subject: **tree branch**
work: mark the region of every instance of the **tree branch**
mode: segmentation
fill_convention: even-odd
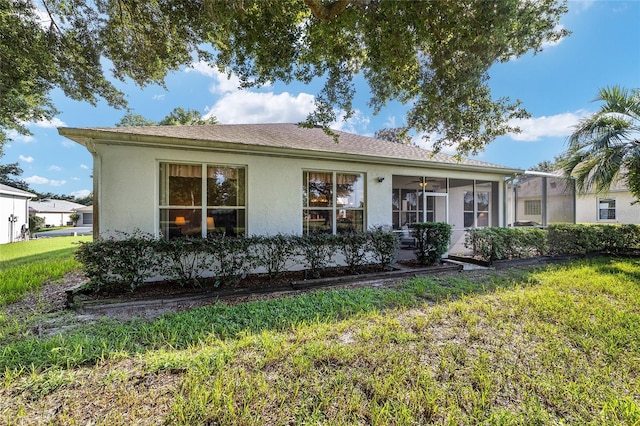
[[[311,11],[315,17],[323,22],[329,22],[333,19],[341,14],[351,2],[351,0],[336,0],[331,3],[325,4],[320,0],[304,0],[304,2]]]

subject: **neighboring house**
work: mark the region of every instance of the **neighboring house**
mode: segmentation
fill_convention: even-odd
[[[527,171],[508,182],[508,207],[507,222],[509,226],[546,226],[553,223],[575,223],[575,189],[574,180],[564,178],[561,171],[551,173],[532,171]]]
[[[609,191],[605,193],[597,193],[591,192],[584,194],[578,194],[576,197],[576,223],[610,223],[633,224],[640,224],[640,203],[632,204],[636,200],[627,187],[624,182],[618,181],[612,185]]]
[[[81,204],[63,200],[51,199],[44,199],[42,200],[29,202],[29,216],[36,216],[44,218],[46,227],[56,226],[63,226],[72,225],[73,223],[70,217],[77,209],[85,207],[85,206]]]
[[[98,128],[60,128],[59,133],[83,145],[94,155],[94,236],[139,230],[167,238],[188,235],[206,238],[211,233],[223,232],[229,235],[248,235],[299,234],[314,232],[336,233],[382,226],[392,227],[399,231],[417,221],[443,221],[451,224],[454,230],[451,252],[463,252],[464,228],[505,225],[505,180],[522,170],[430,152],[419,148],[342,132],[337,142],[320,128],[306,129],[294,124],[256,124],[244,125],[169,126]]]
[[[93,206],[84,206],[74,210],[80,217],[76,225],[77,226],[88,226],[93,225]]]
[[[34,198],[36,195],[4,184],[0,184],[0,244],[10,243],[20,239],[23,226],[28,229],[29,205],[30,198]]]

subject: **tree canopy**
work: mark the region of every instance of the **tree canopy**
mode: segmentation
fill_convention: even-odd
[[[130,111],[126,113],[124,117],[116,124],[116,127],[149,126],[154,126],[158,125],[162,126],[181,125],[194,125],[217,124],[217,119],[214,117],[204,118],[197,110],[185,109],[181,107],[176,107],[166,116],[162,120],[158,122],[150,120],[139,114],[134,113]]]
[[[328,126],[342,109],[348,119],[353,112],[354,78],[363,77],[369,85],[371,107],[377,114],[390,100],[409,105],[404,126],[434,135],[434,149],[456,142],[460,154],[475,153],[496,137],[516,129],[507,124],[509,119],[527,116],[519,102],[507,98],[493,99],[488,83],[488,71],[493,64],[543,49],[543,43],[556,41],[568,33],[557,24],[567,8],[563,0],[440,0],[436,1],[386,0],[154,0],[143,2],[132,0],[41,0],[44,10],[34,10],[31,0],[0,0],[0,32],[9,39],[0,46],[0,129],[25,131],[24,122],[53,116],[55,110],[48,93],[57,86],[70,97],[95,103],[100,96],[114,106],[124,106],[124,96],[104,77],[103,62],[112,65],[112,76],[123,81],[128,78],[140,85],[163,83],[167,73],[201,60],[240,78],[242,87],[258,86],[275,81],[309,83],[319,78],[325,84],[316,97],[316,107],[306,123]]]
[[[582,120],[568,140],[568,148],[561,163],[565,174],[576,178],[576,185],[579,191],[608,192],[612,184],[620,180],[625,183],[638,202],[640,198],[640,88],[628,89],[617,86],[600,89],[594,102],[603,102],[596,113]]]

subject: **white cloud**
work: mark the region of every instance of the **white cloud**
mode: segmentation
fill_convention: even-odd
[[[440,138],[442,134],[434,133],[420,133],[412,137],[412,143],[426,150],[433,151],[434,141]],[[452,155],[456,155],[459,143],[454,143],[446,146],[442,146],[439,152],[445,154]]]
[[[52,118],[54,119],[48,120],[40,120],[36,122],[33,122],[29,123],[29,125],[42,128],[52,128],[63,127],[67,125],[63,122],[63,121],[56,117]]]
[[[19,155],[19,160],[28,163],[30,163],[34,161],[34,158],[30,156],[27,157],[23,155]]]
[[[585,11],[589,9],[595,4],[596,0],[574,0],[568,3],[571,9],[576,11],[579,13]]]
[[[335,122],[330,125],[331,129],[352,133],[356,133],[361,134],[362,132],[355,128],[360,127],[360,130],[365,129],[369,125],[370,121],[369,117],[365,116],[361,111],[356,109],[348,120],[344,121],[345,111],[336,111],[337,119]]]
[[[14,130],[7,130],[6,133],[8,138],[14,141],[25,143],[29,143],[35,141],[35,138],[31,135],[23,135],[19,133]]]
[[[55,165],[51,165],[48,170],[50,171],[54,171],[58,172],[63,170],[62,169],[60,166]]]
[[[165,99],[165,94],[161,94],[157,95],[153,95],[152,97],[152,100],[159,101],[161,101]]]
[[[191,63],[189,67],[184,70],[188,73],[191,72],[195,72],[203,75],[209,77],[215,77],[220,72],[215,68],[210,66],[206,61],[200,61],[196,63]]]
[[[82,189],[84,190],[75,191],[68,194],[77,198],[83,198],[89,196],[91,193],[91,191],[86,189]]]
[[[190,67],[185,70],[185,72],[195,72],[213,79],[214,83],[209,88],[210,92],[214,94],[222,94],[239,91],[240,80],[237,76],[233,75],[229,77],[225,74],[221,73],[217,68],[210,66],[207,62],[201,61],[196,63],[192,63]]]
[[[184,72],[195,72],[211,78],[213,82],[208,90],[213,94],[219,97],[213,106],[206,108],[205,119],[214,116],[221,124],[260,123],[294,123],[304,121],[314,109],[315,95],[302,92],[296,95],[286,92],[278,94],[266,91],[254,91],[247,89],[240,89],[240,79],[234,75],[228,76],[203,61],[191,64]],[[334,129],[357,133],[355,127],[366,128],[370,120],[357,109],[349,120],[343,122],[344,112],[337,112],[338,119],[330,126]],[[266,84],[261,87],[270,87],[270,84]]]
[[[556,41],[550,41],[546,40],[542,43],[541,47],[544,49],[551,47],[556,46],[562,42],[565,38],[564,36]],[[565,29],[564,25],[561,24],[557,24],[554,29],[554,31],[560,31]]]
[[[67,183],[67,181],[63,180],[51,180],[47,178],[36,175],[33,175],[22,180],[31,185],[45,185],[47,184],[51,186],[61,186]]]
[[[207,117],[214,115],[220,123],[227,124],[250,123],[286,123],[303,121],[314,108],[314,95],[303,93],[294,96],[286,92],[280,94],[268,93],[259,93],[247,91],[236,91],[225,95],[221,98],[208,110]]]
[[[38,184],[36,185],[43,184],[47,184],[49,183],[49,179],[35,175],[22,179],[27,183],[31,185],[32,184]]]
[[[84,164],[80,164],[80,168],[83,169],[88,170],[90,167]]]
[[[69,140],[62,140],[61,143],[62,146],[66,148],[70,148],[75,146],[75,143],[73,141]]]
[[[517,141],[536,141],[546,137],[567,137],[573,132],[573,128],[577,125],[580,120],[590,113],[583,110],[575,112],[570,112],[549,116],[543,116],[511,121],[510,124],[519,127],[522,132],[518,134],[509,133],[510,138]]]

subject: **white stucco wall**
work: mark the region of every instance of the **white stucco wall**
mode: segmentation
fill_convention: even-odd
[[[298,234],[302,233],[302,182],[304,170],[325,171],[359,172],[365,174],[366,207],[365,216],[366,228],[392,224],[392,176],[396,175],[488,180],[499,182],[496,201],[500,205],[493,205],[493,213],[502,225],[503,175],[487,173],[377,164],[343,161],[217,152],[114,145],[96,143],[94,158],[94,175],[98,182],[98,205],[94,206],[101,236],[108,235],[118,231],[131,232],[136,229],[157,235],[159,228],[158,194],[159,162],[187,162],[223,165],[243,165],[247,167],[247,235]],[[455,191],[449,195],[451,217],[458,203],[458,195]],[[449,220],[458,227],[462,225],[461,220]],[[385,177],[381,183],[378,177]]]
[[[634,204],[630,204],[636,199],[627,191],[614,191],[604,194],[589,194],[576,196],[576,223],[610,223],[633,224],[640,224],[640,203]],[[600,220],[598,216],[598,200],[604,198],[612,198],[616,200],[616,220]]]
[[[43,217],[45,226],[51,226],[55,227],[62,226],[66,226],[68,222],[72,222],[70,218],[71,213],[64,213],[60,212],[52,213],[48,213],[38,212],[34,216]]]
[[[16,238],[20,232],[22,225],[26,224],[28,227],[28,202],[27,198],[3,194],[0,194],[0,244],[3,244],[15,241]],[[11,224],[8,219],[11,215],[17,216],[19,220]]]

